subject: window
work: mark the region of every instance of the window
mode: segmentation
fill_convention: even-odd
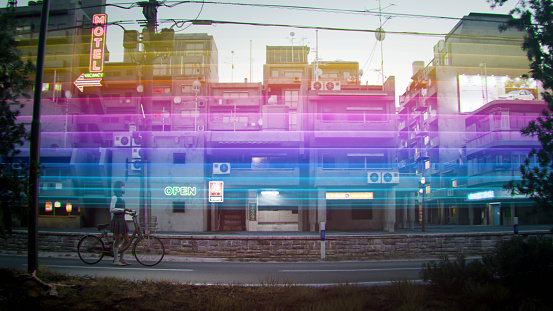
[[[173,164],[185,164],[186,162],[186,154],[184,153],[174,153],[173,156]]]
[[[172,206],[173,208],[173,213],[185,213],[186,206],[185,202],[173,202]]]
[[[286,90],[284,93],[284,99],[285,105],[289,106],[290,108],[295,109],[298,107],[299,97],[299,91],[297,90]]]
[[[235,99],[244,98],[248,98],[249,95],[248,92],[224,92],[223,94],[223,98],[226,99]]]
[[[323,154],[322,157],[322,162],[323,168],[336,168],[336,159],[335,155],[325,154]]]
[[[285,71],[284,74],[285,78],[290,79],[301,79],[302,75],[302,71]]]
[[[323,122],[333,122],[335,117],[335,112],[333,107],[323,107],[321,111],[321,118]]]

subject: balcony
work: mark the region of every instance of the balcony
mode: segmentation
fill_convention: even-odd
[[[520,132],[510,131],[507,132],[490,132],[483,135],[472,140],[467,142],[467,154],[471,154],[478,151],[477,148],[489,148],[498,146],[515,145],[538,145],[539,143],[536,137],[523,136]]]
[[[341,137],[346,138],[393,138],[397,136],[395,130],[395,124],[394,120],[369,122],[350,122],[346,120],[332,121],[328,121],[316,120],[314,126],[315,134],[314,132],[314,137],[319,138],[337,138]]]

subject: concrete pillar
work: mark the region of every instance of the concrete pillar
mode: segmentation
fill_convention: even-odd
[[[407,197],[408,205],[407,209],[408,211],[408,219],[409,227],[410,229],[414,229],[414,225],[416,220],[416,206],[415,197],[416,193],[414,192],[410,192]]]
[[[311,232],[315,232],[316,230],[317,218],[318,213],[317,206],[317,200],[315,200],[318,194],[311,190],[308,194],[309,199],[307,203],[308,208],[309,208],[308,212],[309,230]]]
[[[246,231],[258,231],[258,217],[257,194],[257,190],[248,190],[248,196],[246,202],[247,206],[246,207]]]
[[[318,190],[317,209],[317,223],[320,224],[320,222],[327,222],[326,203],[326,189],[322,188]]]
[[[474,208],[471,203],[469,206],[468,213],[469,219],[469,223],[470,225],[474,225]]]
[[[394,232],[395,228],[396,209],[395,200],[395,189],[391,189],[384,192],[386,196],[383,215],[383,230],[389,232]]]
[[[210,203],[211,221],[211,231],[215,232],[216,230],[217,232],[217,216],[216,207],[216,203]]]
[[[405,229],[407,228],[408,218],[408,212],[409,202],[408,197],[404,196],[400,198],[401,206],[401,228]]]

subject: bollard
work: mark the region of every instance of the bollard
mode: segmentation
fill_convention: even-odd
[[[514,234],[518,234],[519,230],[518,223],[518,217],[514,217]]]
[[[321,244],[321,259],[324,260],[325,258],[325,250],[326,246],[325,237],[325,222],[321,222],[320,225]]]

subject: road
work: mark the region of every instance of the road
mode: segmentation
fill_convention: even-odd
[[[165,260],[153,267],[145,267],[133,260],[128,260],[131,266],[117,267],[111,265],[111,258],[105,258],[99,263],[95,265],[86,265],[77,258],[39,258],[39,264],[48,266],[52,270],[71,275],[91,275],[99,277],[117,277],[135,280],[167,280],[189,284],[225,285],[230,284],[255,285],[266,284],[288,284],[314,286],[328,286],[349,283],[364,285],[387,284],[394,280],[419,280],[419,272],[423,263],[428,260],[402,260],[359,262],[289,262],[285,263],[273,262],[264,263],[254,262],[188,262],[169,260]],[[21,256],[1,255],[0,260],[0,267],[12,268],[26,270],[27,256]]]

